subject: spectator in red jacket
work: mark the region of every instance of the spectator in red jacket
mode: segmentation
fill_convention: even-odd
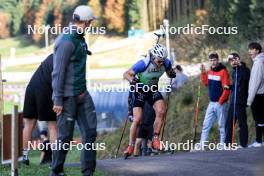
[[[201,67],[201,79],[204,85],[208,87],[209,100],[210,100],[206,113],[203,126],[200,143],[195,145],[195,150],[203,150],[205,146],[208,141],[207,140],[210,130],[216,120],[218,121],[219,130],[220,134],[220,147],[222,148],[224,147],[225,137],[226,136],[225,131],[225,125],[227,113],[226,114],[227,106],[227,101],[229,97],[230,92],[229,87],[230,83],[229,76],[228,72],[226,68],[223,64],[219,62],[219,57],[217,53],[210,53],[209,56],[210,68],[208,73],[203,65]]]

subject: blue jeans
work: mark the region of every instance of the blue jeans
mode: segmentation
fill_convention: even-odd
[[[222,145],[225,141],[225,135],[226,137],[225,130],[225,126],[227,115],[227,103],[225,103],[221,105],[217,102],[210,102],[208,106],[203,124],[203,127],[201,137],[201,141],[199,142],[203,142],[207,141],[210,130],[216,120],[218,121],[219,130],[220,134],[220,143],[222,143]]]

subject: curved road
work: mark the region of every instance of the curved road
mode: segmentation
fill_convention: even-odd
[[[255,148],[241,149],[234,151],[212,151],[206,152],[184,153],[177,153],[173,155],[167,154],[157,156],[147,157],[132,158],[125,160],[120,158],[118,159],[114,159],[102,160],[98,161],[98,168],[103,171],[111,175],[118,176],[161,176],[264,176],[264,146],[259,148]]]

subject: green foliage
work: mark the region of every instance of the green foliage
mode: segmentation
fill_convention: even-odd
[[[62,5],[57,6],[56,17],[53,13],[55,7],[55,3],[44,3],[44,1],[38,0],[5,0],[0,3],[0,10],[9,15],[8,20],[9,18],[8,29],[10,34],[14,36],[14,35],[25,32],[25,26],[29,24],[33,24],[36,22],[45,24],[47,23],[52,24],[57,18],[57,22],[63,22],[62,26],[66,26],[71,18],[73,10],[77,5],[89,3],[94,9],[95,13],[98,18],[98,25],[103,25],[108,27],[108,30],[122,34],[132,27],[139,28],[141,27],[142,17],[142,0],[80,0],[74,1],[70,0],[64,1],[60,0],[55,2],[60,2]],[[205,8],[206,12],[208,12],[207,21],[210,26],[221,26],[225,27],[232,26],[237,26],[239,30],[239,35],[207,35],[207,40],[202,42],[206,45],[215,46],[219,48],[224,48],[230,41],[243,42],[243,40],[262,40],[264,35],[264,20],[263,22],[264,1],[260,0],[207,0]],[[185,21],[185,17],[181,17],[180,22]],[[41,13],[36,13],[40,11],[44,11]],[[194,13],[189,16],[193,17]],[[177,13],[175,10],[173,13]]]
[[[186,24],[195,24],[196,26],[200,26],[203,24],[207,24],[212,27],[237,27],[238,31],[238,34],[232,34],[228,35],[220,34],[209,34],[201,35],[195,34],[183,35],[170,35],[170,39],[171,48],[174,48],[176,52],[178,61],[181,60],[189,62],[200,62],[207,58],[208,53],[212,51],[217,51],[221,56],[225,58],[229,52],[235,51],[248,58],[247,54],[247,46],[250,41],[259,41],[262,45],[264,34],[264,23],[262,19],[263,17],[264,5],[264,1],[258,0],[232,0],[228,1],[226,0],[222,1],[216,0],[210,0],[206,2],[205,10],[196,11],[195,16],[189,19],[185,19],[183,16],[180,21],[172,25],[175,26],[186,26]]]
[[[247,31],[251,34],[251,39],[259,40],[263,40],[264,34],[264,23],[263,19],[264,7],[264,1],[262,0],[253,0],[251,1],[253,2],[251,7],[252,13],[252,17],[250,23],[250,30]]]
[[[193,101],[193,96],[191,92],[185,92],[185,94],[183,96],[181,101],[182,101],[183,106],[185,106],[190,105]]]
[[[129,29],[132,27],[136,28],[140,28],[141,26],[141,13],[140,6],[142,1],[138,0],[126,0],[125,7],[126,24],[126,28]]]
[[[250,35],[249,36],[248,30],[249,24],[252,17],[251,18],[251,13],[250,9],[251,1],[247,0],[234,0],[230,1],[230,9],[231,21],[233,26],[237,26],[239,30],[239,34],[242,38],[242,36],[247,39],[249,39]]]
[[[223,1],[215,0],[209,0],[208,5],[208,21],[210,26],[218,27],[219,26],[224,27],[228,27],[230,24],[231,19],[230,16],[230,4],[228,0],[221,0]],[[207,44],[211,45],[215,45],[219,47],[224,47],[228,40],[228,35],[211,34],[207,36]]]
[[[212,26],[221,26],[225,27],[232,26],[237,26],[240,33],[234,36],[230,35],[208,35],[208,43],[213,44],[215,43],[218,47],[220,43],[223,46],[228,43],[228,41],[236,40],[236,42],[240,42],[244,40],[248,41],[251,40],[262,40],[264,36],[264,24],[263,19],[264,5],[264,1],[260,0],[233,0],[229,1],[225,0],[223,1],[213,0],[209,0],[207,5],[209,13],[208,18],[209,24]]]
[[[20,31],[20,27],[22,18],[24,13],[23,6],[23,2],[20,0],[21,1],[13,0],[5,0],[5,1],[0,3],[0,10],[2,10],[10,15],[9,19],[10,31],[12,35],[15,35],[19,33]]]

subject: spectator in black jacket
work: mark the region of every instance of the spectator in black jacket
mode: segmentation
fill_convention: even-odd
[[[233,128],[233,120],[238,121],[239,127],[239,134],[240,146],[243,147],[247,147],[248,141],[248,132],[247,119],[246,108],[247,106],[248,88],[250,76],[250,71],[247,67],[245,63],[241,62],[239,55],[236,53],[231,53],[228,57],[230,64],[231,65],[233,69],[232,74],[232,81],[233,83],[231,87],[230,106],[229,104],[228,117],[226,123],[226,138],[225,140],[226,144],[231,144],[232,142]],[[235,114],[234,112],[235,109]],[[236,90],[235,89],[236,86]],[[236,95],[235,94],[236,91]]]
[[[57,136],[56,119],[56,114],[52,111],[53,105],[52,98],[51,74],[53,69],[53,54],[50,54],[40,65],[33,75],[26,89],[24,104],[23,111],[24,126],[23,131],[23,163],[29,166],[29,158],[28,156],[29,152],[28,143],[31,139],[32,132],[35,126],[37,121],[47,121],[49,130],[50,139],[53,144]]]

